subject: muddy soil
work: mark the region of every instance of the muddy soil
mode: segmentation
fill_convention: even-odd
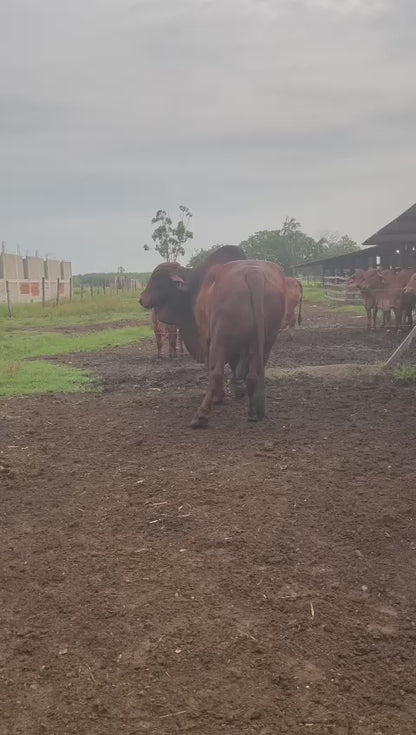
[[[415,387],[400,387],[382,378],[320,380],[306,377],[267,382],[268,417],[263,423],[247,424],[245,403],[228,398],[224,406],[214,408],[208,430],[194,433],[188,426],[205,384],[205,371],[187,358],[156,361],[150,341],[134,347],[68,359],[97,370],[105,384],[103,394],[2,400],[0,406],[0,554],[0,731],[2,735],[172,735],[176,733],[247,735],[415,735],[416,681]],[[396,335],[368,335],[362,330],[325,329],[310,326],[290,345],[282,334],[272,361],[281,366],[369,361],[384,358],[400,338]]]

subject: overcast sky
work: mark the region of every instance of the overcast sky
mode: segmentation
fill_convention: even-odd
[[[416,201],[416,83],[416,0],[83,0],[1,0],[0,13],[0,237],[11,252],[19,242],[22,250],[72,259],[75,272],[111,270],[120,265],[130,270],[151,270],[159,258],[143,251],[143,244],[151,240],[151,218],[160,207],[175,215],[180,203],[193,210],[194,241],[189,251],[217,243],[237,243],[259,229],[278,228],[286,215],[298,218],[307,233],[317,237],[325,230],[347,233],[360,242]]]

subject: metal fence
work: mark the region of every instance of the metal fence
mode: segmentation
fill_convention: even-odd
[[[347,288],[347,284],[348,278],[339,276],[333,276],[331,277],[325,277],[323,283],[324,297],[333,305],[362,305],[362,300],[361,296],[358,291]]]

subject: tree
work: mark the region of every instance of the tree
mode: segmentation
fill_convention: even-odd
[[[320,240],[324,247],[323,253],[323,257],[332,257],[358,251],[360,248],[355,241],[354,241],[347,235],[338,236],[340,235],[335,232],[325,232],[322,236]]]
[[[318,241],[302,232],[300,223],[294,218],[286,217],[280,230],[256,232],[240,244],[249,258],[274,261],[280,265],[287,275],[291,273],[293,266],[317,259],[329,257],[359,250],[358,245],[347,235],[340,236],[336,233],[326,232]]]
[[[188,228],[192,214],[187,206],[181,205],[179,208],[181,214],[176,226],[177,227],[173,227],[172,220],[167,214],[165,210],[158,210],[155,216],[152,220],[152,224],[158,224],[152,235],[152,239],[155,244],[154,248],[161,256],[165,260],[169,262],[175,262],[179,256],[183,256],[185,252],[184,246],[188,239],[193,239],[193,234]],[[151,247],[146,244],[143,246],[145,251],[150,251]]]
[[[256,232],[240,244],[247,256],[254,259],[269,260],[278,263],[287,274],[291,273],[291,268],[295,265],[320,257],[325,245],[316,241],[301,231],[301,225],[296,219],[286,217],[281,229],[277,230]]]
[[[124,267],[120,266],[117,269],[117,273],[118,275],[122,275],[126,272]]]

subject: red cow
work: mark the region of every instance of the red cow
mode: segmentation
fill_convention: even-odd
[[[383,314],[383,325],[390,324],[391,312],[392,310],[395,316],[395,325],[397,329],[401,326],[404,306],[403,297],[403,291],[404,287],[412,275],[412,270],[405,269],[397,273],[393,269],[379,270],[373,268],[365,271],[358,268],[354,275],[347,283],[348,287],[354,286],[358,288],[362,294],[367,314],[367,327],[371,328],[371,315],[373,322],[373,328],[376,329],[376,321],[378,310],[382,310]]]
[[[416,305],[416,272],[414,272],[406,284],[403,291],[403,303],[404,311],[407,317],[409,326],[412,326],[413,322],[412,312]]]
[[[224,369],[226,362],[231,366],[237,396],[241,396],[241,383],[245,379],[249,398],[248,415],[249,420],[256,420],[264,417],[264,367],[284,317],[285,307],[285,284],[284,277],[279,267],[272,263],[245,260],[243,252],[238,248],[226,246],[211,254],[202,266],[192,270],[184,268],[174,263],[162,264],[155,269],[141,298],[141,304],[146,308],[157,308],[159,318],[179,325],[186,347],[196,359],[207,362],[210,370],[208,391],[191,424],[193,428],[206,427],[211,404],[222,402]]]
[[[152,309],[152,325],[155,336],[157,348],[158,358],[161,358],[162,352],[163,339],[166,339],[168,343],[169,357],[172,358],[177,356],[177,344],[178,330],[176,325],[166,324],[158,319],[157,313],[155,309]],[[180,354],[184,353],[183,342],[179,333],[179,340]]]
[[[296,319],[296,309],[298,309],[298,316],[297,321],[299,326],[301,323],[301,312],[303,297],[303,286],[297,279],[290,277],[285,277],[286,300],[285,305],[285,314],[283,322],[282,329],[287,328],[289,339],[293,339],[295,331]]]
[[[371,271],[366,271],[362,269],[357,269],[354,274],[347,282],[347,289],[352,288],[356,288],[360,291],[363,301],[367,316],[367,329],[371,330],[371,323],[373,317],[373,328],[376,329],[376,318],[377,314],[376,305],[376,300],[374,292],[369,289],[366,280],[366,275]],[[385,316],[383,312],[383,327],[385,323]],[[375,268],[370,270],[376,272]]]

